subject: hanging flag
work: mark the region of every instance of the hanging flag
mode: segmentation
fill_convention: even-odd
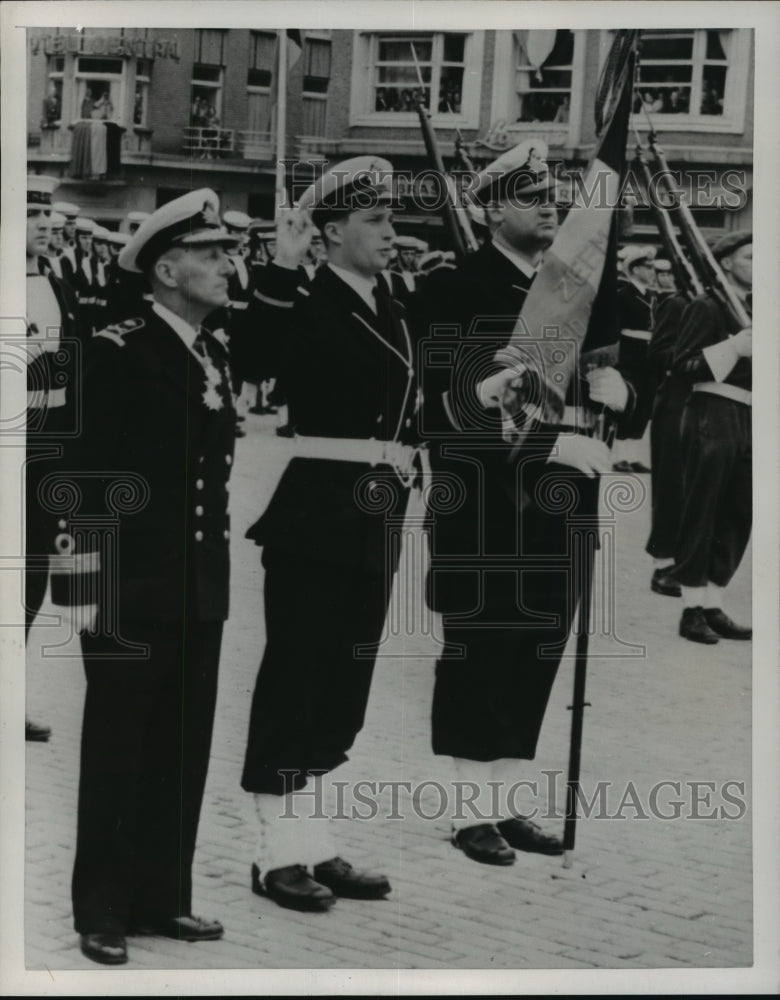
[[[303,45],[303,32],[299,29],[286,29],[287,55],[287,68],[289,72],[301,56]]]
[[[613,267],[604,267],[608,259],[614,264],[616,245],[615,221],[626,148],[632,94],[635,56],[633,44],[626,49],[626,36],[637,32],[619,32],[615,43],[624,54],[624,58],[608,62],[617,78],[601,88],[603,103],[597,111],[608,123],[598,148],[585,173],[582,185],[528,293],[509,344],[496,357],[507,368],[518,366],[526,370],[507,388],[503,404],[507,437],[515,444],[521,443],[530,416],[550,422],[561,420],[568,387],[575,373],[579,355],[588,334],[592,315],[607,325],[598,343],[588,343],[586,347],[604,347],[604,338],[614,338]]]

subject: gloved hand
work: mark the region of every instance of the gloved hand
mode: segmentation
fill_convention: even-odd
[[[610,452],[606,444],[598,439],[572,433],[558,435],[547,462],[569,466],[583,473],[591,479],[597,474],[605,474],[611,471],[612,465]]]
[[[587,373],[586,377],[589,384],[589,393],[592,401],[603,405],[614,412],[619,413],[623,411],[627,405],[629,394],[628,386],[620,373],[613,367],[595,368]]]
[[[731,343],[739,357],[752,357],[752,326],[741,330],[736,334],[729,338]]]

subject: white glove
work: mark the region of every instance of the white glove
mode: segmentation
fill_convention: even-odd
[[[477,389],[477,397],[484,408],[491,408],[500,407],[503,401],[506,389],[510,382],[525,370],[525,366],[520,363],[517,367],[510,369],[503,369],[478,384]]]
[[[623,411],[627,405],[629,394],[628,386],[620,373],[613,367],[595,368],[586,374],[588,379],[590,399],[594,402],[602,404],[614,412],[618,413]]]
[[[571,433],[569,434],[559,434],[547,462],[569,466],[578,470],[591,479],[597,473],[605,474],[611,471],[612,463],[609,449],[605,443],[599,439]]]
[[[730,338],[730,342],[739,357],[752,357],[752,326],[741,330]]]
[[[276,240],[276,255],[274,261],[278,266],[294,269],[301,263],[310,246],[314,231],[314,225],[308,212],[296,209],[289,209],[280,214],[277,225]]]
[[[69,616],[66,612],[66,618],[69,617],[73,631],[78,634],[86,632],[94,632],[97,624],[97,614],[98,610],[97,605],[75,605],[70,608]]]

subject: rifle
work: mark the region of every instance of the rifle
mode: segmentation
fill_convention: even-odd
[[[431,114],[423,101],[424,84],[414,45],[410,43],[419,83],[419,89],[415,96],[415,102],[423,138],[429,160],[447,188],[448,197],[442,207],[443,220],[458,261],[464,259],[468,250],[478,249],[479,244],[474,235],[467,215],[464,208],[460,203],[452,178],[446,174],[442,158],[431,122]]]
[[[646,109],[650,126],[648,139],[649,147],[662,173],[671,203],[668,211],[677,224],[704,289],[722,304],[736,330],[751,326],[751,318],[720,265],[715,259],[679,190],[672,183],[673,176],[662,148],[658,145],[656,135]]]
[[[653,212],[664,247],[672,265],[680,291],[690,298],[702,294],[705,289],[696,271],[681,247],[668,210],[657,202],[653,196],[652,177],[642,144],[638,136],[635,159],[640,165],[648,195],[648,202]]]

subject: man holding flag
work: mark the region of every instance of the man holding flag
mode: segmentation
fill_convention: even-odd
[[[588,322],[594,310],[609,316],[603,292],[604,260],[613,235],[612,214],[602,206],[572,209],[560,233],[554,200],[556,185],[545,163],[545,143],[531,139],[500,157],[477,178],[476,195],[494,229],[492,239],[454,270],[433,274],[417,304],[417,335],[422,339],[425,403],[424,437],[429,440],[434,481],[443,489],[430,491],[429,516],[431,551],[427,600],[443,616],[444,648],[437,665],[432,718],[433,753],[453,756],[459,779],[477,784],[517,781],[517,759],[533,759],[548,700],[578,602],[582,580],[571,529],[578,519],[597,519],[598,476],[611,468],[609,449],[601,437],[606,418],[630,413],[636,395],[614,367],[593,368],[581,379],[573,378],[581,348],[604,348],[618,333]],[[516,849],[546,854],[562,854],[564,844],[515,812],[510,802],[501,819],[479,799],[480,814],[453,817],[452,843],[476,862],[512,865]],[[625,143],[612,129],[609,160],[592,164],[616,191]],[[436,503],[444,490],[452,502]]]

